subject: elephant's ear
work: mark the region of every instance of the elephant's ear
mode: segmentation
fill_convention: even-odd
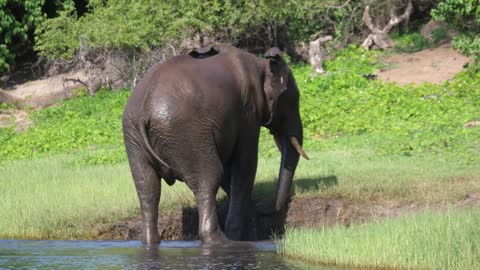
[[[289,70],[286,64],[283,60],[281,55],[281,51],[276,47],[268,50],[265,56],[267,61],[266,66],[266,72],[265,76],[264,89],[270,113],[270,118],[266,124],[272,121],[276,108],[276,104],[280,96],[287,88],[289,76]]]
[[[197,59],[201,59],[210,57],[219,53],[214,47],[208,46],[206,46],[192,51],[188,53],[190,56]]]

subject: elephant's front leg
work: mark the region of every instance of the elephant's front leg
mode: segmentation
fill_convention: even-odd
[[[227,237],[232,240],[256,240],[256,232],[255,219],[256,211],[251,197],[256,173],[258,153],[258,134],[253,134],[250,136],[243,136],[236,149],[235,156],[232,164],[231,173],[231,187],[230,194],[229,209],[225,227]]]

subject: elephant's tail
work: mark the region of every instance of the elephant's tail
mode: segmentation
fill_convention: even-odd
[[[158,166],[162,169],[162,176],[170,186],[171,185],[176,181],[174,180],[169,180],[172,179],[172,171],[171,167],[156,154],[151,145],[150,142],[149,138],[148,138],[145,125],[141,125],[139,128],[144,144],[144,147],[151,157],[154,164]]]

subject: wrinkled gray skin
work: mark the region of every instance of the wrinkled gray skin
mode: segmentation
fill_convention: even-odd
[[[259,133],[262,125],[269,128],[282,152],[281,165],[277,190],[276,212],[286,205],[294,172],[300,156],[288,138],[294,135],[301,145],[303,137],[302,125],[299,113],[299,91],[290,70],[283,60],[277,47],[266,52],[266,58],[260,58],[244,51],[224,44],[200,49],[187,55],[177,56],[151,68],[143,79],[135,88],[127,103],[123,116],[123,130],[128,159],[140,202],[143,222],[144,242],[148,245],[159,244],[160,238],[157,227],[162,177],[170,186],[177,180],[185,182],[195,195],[199,213],[199,236],[204,245],[228,244],[232,240],[242,240],[248,237],[247,229],[252,229],[252,220],[255,210],[251,197],[257,165]],[[225,227],[225,235],[219,228],[216,205],[216,195],[219,187],[223,187],[229,198],[229,209]]]

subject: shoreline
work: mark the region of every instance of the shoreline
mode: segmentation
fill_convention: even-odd
[[[341,198],[324,198],[315,196],[309,197],[292,197],[288,210],[270,215],[262,215],[257,211],[257,231],[258,237],[257,241],[272,240],[275,234],[283,237],[285,226],[296,228],[311,228],[318,229],[339,226],[349,227],[394,218],[400,218],[427,211],[440,212],[445,212],[452,209],[457,210],[468,209],[480,206],[480,193],[475,193],[451,203],[438,202],[430,205],[426,204],[410,203],[394,201],[386,201],[354,202]],[[160,210],[159,221],[159,229],[162,240],[198,240],[198,213],[196,207],[190,207],[177,211],[173,210],[167,211]],[[97,240],[139,240],[142,232],[140,214],[134,218],[97,226],[93,229],[97,234]],[[223,225],[226,215],[226,207],[219,206],[219,220]]]

